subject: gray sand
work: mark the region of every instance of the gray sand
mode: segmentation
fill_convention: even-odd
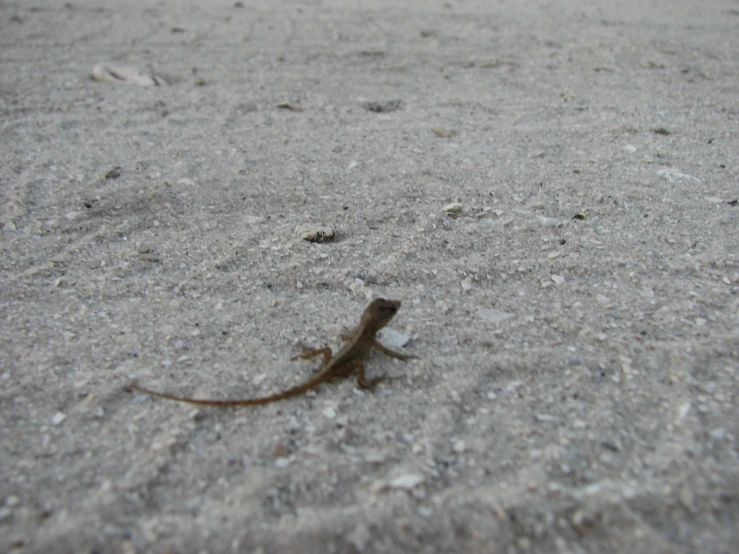
[[[0,552],[181,552],[535,552],[736,553],[738,520],[739,208],[739,2],[670,0],[478,2],[325,2],[147,2],[13,1],[0,3],[0,243],[2,340],[0,346]],[[404,350],[422,357],[407,364],[376,354],[367,361],[368,374],[397,376],[371,392],[359,391],[353,379],[323,385],[307,396],[253,409],[200,408],[122,391],[131,379],[168,392],[216,398],[243,398],[282,390],[309,377],[318,362],[290,361],[299,343],[334,346],[375,295],[404,302],[391,328],[410,338]],[[129,65],[167,82],[159,86],[93,81],[89,74],[99,62]],[[334,242],[301,241],[300,230],[336,227]]]

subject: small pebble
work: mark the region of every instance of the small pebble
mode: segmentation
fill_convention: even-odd
[[[449,213],[456,214],[462,212],[463,208],[463,204],[462,203],[454,202],[444,206],[443,211],[447,212],[445,213]]]
[[[632,368],[630,361],[626,361],[622,360],[621,366],[622,372],[626,375],[630,375],[633,373]]]
[[[719,428],[712,430],[709,434],[710,438],[714,441],[721,442],[719,441],[724,441],[726,438],[726,430],[723,428]]]
[[[555,274],[550,277],[553,282],[554,282],[556,286],[558,286],[562,285],[565,281],[565,277],[561,275]]]
[[[331,419],[335,418],[336,416],[336,410],[332,407],[328,407],[324,409],[323,408],[322,413],[326,418]]]
[[[376,113],[390,113],[399,110],[402,106],[402,101],[398,99],[393,100],[379,101],[372,101],[362,102],[361,105],[367,110]]]
[[[121,171],[122,167],[117,166],[107,171],[104,175],[105,180],[112,179],[116,179],[120,177],[121,175]]]
[[[432,132],[433,132],[438,136],[444,138],[449,138],[454,137],[457,133],[454,131],[447,130],[439,127],[431,127]]]
[[[289,102],[281,102],[277,104],[278,108],[290,110],[290,111],[301,112],[305,110],[300,106],[301,105],[291,103]]]
[[[320,228],[300,230],[302,240],[310,242],[323,243],[333,241],[336,237],[336,229],[332,227],[320,227]]]
[[[52,424],[56,426],[57,425],[59,425],[65,421],[67,417],[63,412],[58,412],[53,416],[52,420]]]

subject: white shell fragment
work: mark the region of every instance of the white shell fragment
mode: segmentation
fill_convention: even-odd
[[[300,230],[301,239],[309,242],[322,243],[333,241],[336,236],[336,229],[333,227],[319,227],[321,228],[305,229]]]
[[[162,78],[152,75],[145,74],[139,69],[131,66],[121,65],[110,62],[103,62],[94,66],[91,73],[91,77],[95,80],[103,82],[125,82],[147,87],[154,86],[163,86],[167,84]]]
[[[64,413],[60,412],[57,412],[52,418],[52,424],[56,426],[59,425],[65,421],[67,417]]]
[[[355,548],[357,552],[364,552],[372,537],[369,528],[364,524],[359,524],[347,537],[351,545]]]
[[[389,484],[390,488],[408,490],[412,489],[423,482],[424,478],[422,475],[413,473],[408,473],[395,478]]]
[[[389,328],[384,328],[377,335],[379,340],[386,346],[392,349],[404,347],[408,343],[410,339],[409,335],[404,334]]]
[[[668,181],[672,182],[678,179],[685,179],[692,180],[698,182],[702,182],[697,178],[692,176],[681,172],[679,169],[673,168],[664,168],[657,171],[658,175],[665,177]]]
[[[565,277],[561,275],[555,274],[550,277],[553,282],[558,286],[562,285],[565,281]]]
[[[541,225],[545,227],[556,227],[562,225],[563,223],[560,219],[553,218],[542,216],[537,216],[538,219]]]
[[[462,212],[463,208],[463,204],[461,203],[455,202],[447,205],[443,207],[443,211],[447,213],[456,214]]]
[[[676,421],[678,423],[682,422],[686,418],[689,413],[691,409],[691,402],[686,402],[679,406]]]
[[[480,308],[476,313],[477,317],[491,322],[495,324],[499,324],[508,319],[514,317],[514,314],[509,313],[489,308]]]
[[[291,464],[292,460],[289,458],[285,457],[281,457],[276,460],[275,461],[275,466],[279,469],[283,469],[287,467]]]

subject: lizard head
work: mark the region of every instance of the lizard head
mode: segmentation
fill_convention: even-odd
[[[399,310],[401,301],[389,300],[382,298],[377,298],[370,303],[363,313],[360,322],[360,326],[366,329],[370,328],[376,332],[386,326]]]

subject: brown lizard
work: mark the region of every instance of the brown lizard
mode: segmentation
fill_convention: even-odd
[[[354,370],[358,370],[358,383],[361,388],[371,388],[386,378],[386,376],[373,379],[366,379],[363,359],[368,356],[373,347],[386,355],[403,361],[418,357],[393,351],[381,344],[376,337],[377,332],[388,324],[395,315],[401,305],[400,301],[388,300],[379,298],[372,301],[362,314],[358,327],[350,334],[341,337],[346,343],[334,357],[329,347],[314,349],[312,350],[301,345],[303,352],[292,360],[299,358],[308,359],[323,354],[323,364],[312,378],[301,384],[276,394],[251,399],[233,400],[216,400],[181,397],[151,390],[138,386],[135,381],[128,385],[125,390],[129,392],[135,391],[176,401],[209,406],[229,407],[265,404],[278,401],[298,395],[314,388],[320,384],[337,378],[346,377]]]

